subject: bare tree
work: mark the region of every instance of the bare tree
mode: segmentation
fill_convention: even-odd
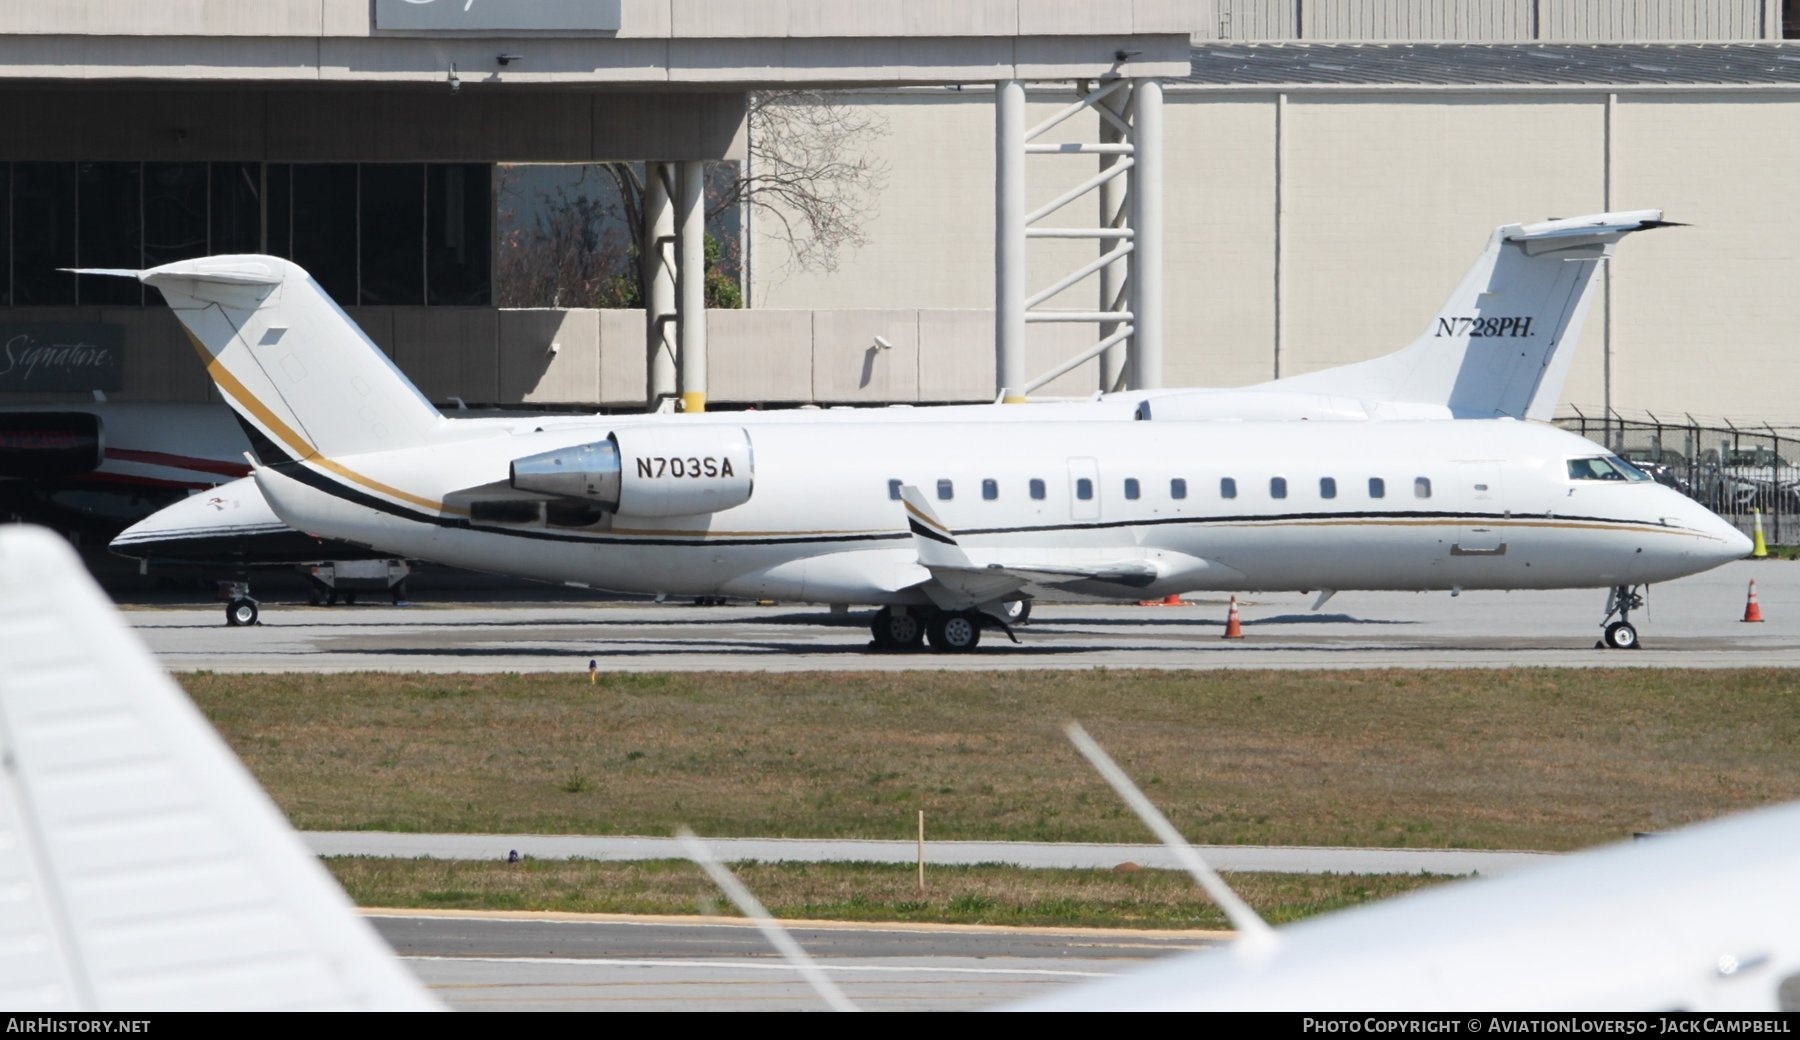
[[[753,208],[787,247],[789,267],[819,271],[834,271],[843,252],[866,244],[862,223],[886,182],[887,166],[867,152],[867,142],[888,132],[885,119],[867,106],[849,105],[816,90],[751,94],[747,114],[752,159],[748,164],[708,163],[706,207],[708,222],[720,244],[708,242],[708,305],[742,305],[734,280],[739,258],[734,236],[716,233],[724,216],[742,204]],[[604,196],[557,187],[517,206],[536,213],[528,228],[522,224],[503,234],[498,262],[502,305],[641,306],[644,270],[643,209],[645,167],[639,163],[609,163],[587,168],[603,172],[613,189]]]
[[[751,94],[748,113],[751,159],[747,175],[740,176],[719,203],[724,207],[746,201],[760,214],[772,220],[787,248],[791,266],[805,270],[834,272],[842,252],[866,245],[863,220],[876,212],[876,202],[887,181],[888,167],[869,152],[869,142],[890,132],[885,119],[873,106],[846,104],[838,98],[815,90]]]

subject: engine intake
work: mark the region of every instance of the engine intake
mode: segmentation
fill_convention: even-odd
[[[562,448],[513,461],[510,481],[514,489],[594,502],[604,509],[626,516],[661,517],[714,513],[747,503],[753,490],[753,455],[747,432],[740,427],[684,426],[638,426],[612,432],[606,440]]]

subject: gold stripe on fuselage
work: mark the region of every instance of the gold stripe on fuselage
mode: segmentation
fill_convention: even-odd
[[[272,436],[281,441],[298,460],[321,467],[370,490],[434,511],[467,516],[468,510],[404,491],[371,478],[323,456],[301,434],[290,427],[254,396],[185,326],[184,331],[199,354],[210,376],[225,394],[231,397],[252,415]]]

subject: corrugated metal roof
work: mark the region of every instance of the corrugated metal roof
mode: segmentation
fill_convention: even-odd
[[[1526,85],[1549,86],[1706,85],[1800,85],[1800,45],[1777,43],[1501,43],[1318,43],[1296,42],[1242,43],[1213,42],[1193,47],[1192,74],[1179,82],[1208,86],[1349,85],[1380,86],[1409,85],[1440,86]]]

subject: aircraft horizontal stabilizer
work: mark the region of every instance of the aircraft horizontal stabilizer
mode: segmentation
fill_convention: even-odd
[[[351,905],[232,753],[133,635],[63,541],[42,528],[0,528],[0,847],[9,850],[0,859],[0,1006],[13,1010],[96,1011],[329,1009],[442,1009]]]

